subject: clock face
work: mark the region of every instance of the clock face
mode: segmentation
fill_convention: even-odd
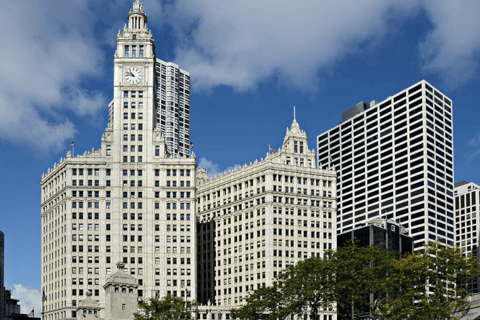
[[[125,70],[125,80],[130,84],[137,84],[141,82],[143,78],[142,72],[139,68],[135,67],[130,67]]]

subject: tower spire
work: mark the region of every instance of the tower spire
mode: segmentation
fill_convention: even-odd
[[[294,121],[296,121],[296,116],[295,105],[294,108]]]
[[[130,29],[138,29],[142,30],[142,29],[146,28],[146,24],[148,20],[141,3],[137,0],[133,3],[133,9],[130,9],[128,16],[128,22],[129,20],[128,27]]]

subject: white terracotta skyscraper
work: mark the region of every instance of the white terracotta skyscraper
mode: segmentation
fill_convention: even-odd
[[[188,73],[179,70],[177,66],[156,59],[154,39],[146,24],[148,18],[137,0],[128,14],[128,23],[117,35],[117,47],[114,59],[114,99],[109,105],[109,124],[101,139],[101,148],[76,156],[69,153],[44,174],[41,181],[42,251],[42,290],[44,297],[42,304],[42,317],[49,320],[75,318],[77,304],[86,298],[87,291],[92,291],[92,299],[98,301],[103,309],[105,302],[104,285],[108,277],[115,272],[116,263],[121,262],[126,266],[123,270],[137,279],[139,285],[134,293],[140,298],[161,297],[168,293],[178,296],[196,297],[195,212],[195,158],[188,148],[175,148],[176,140],[169,140],[169,123],[163,127],[159,117],[162,103],[157,101],[162,89],[162,65],[166,65],[166,91],[173,92],[171,105],[174,109],[178,101],[178,112],[172,109],[174,116],[185,112],[187,98],[179,93],[188,91]],[[182,144],[189,146],[185,116],[184,120],[169,118],[185,134]]]

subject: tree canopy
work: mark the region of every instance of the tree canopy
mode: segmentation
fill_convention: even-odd
[[[468,290],[468,284],[473,277],[478,277],[480,273],[478,267],[479,262],[477,257],[473,255],[466,255],[458,248],[449,247],[436,243],[430,243],[422,249],[400,259],[396,259],[392,261],[393,270],[386,279],[393,294],[383,298],[376,313],[386,319],[457,319],[453,316],[458,312],[466,315],[470,305],[468,298],[471,294]]]
[[[187,311],[192,309],[192,302],[188,301],[185,303],[184,299],[179,297],[175,297],[171,295],[167,295],[160,300],[153,298],[147,300],[142,302],[139,306],[139,312],[134,314],[134,320],[191,320],[191,313]]]
[[[274,279],[272,286],[258,289],[248,296],[244,305],[232,311],[232,317],[243,319],[285,319],[294,314],[311,314],[315,320],[319,319],[322,311],[336,309],[338,319],[356,319],[361,315],[369,315],[370,319],[452,319],[455,313],[461,311],[467,312],[469,307],[467,284],[471,278],[479,275],[477,257],[466,256],[458,248],[449,248],[439,244],[429,244],[422,250],[402,256],[397,252],[390,251],[381,246],[358,247],[356,242],[349,242],[344,246],[336,250],[327,251],[324,258],[310,258],[289,266]]]

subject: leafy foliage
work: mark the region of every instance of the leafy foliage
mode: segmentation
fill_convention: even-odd
[[[253,320],[258,319],[275,319],[279,313],[280,307],[283,302],[282,298],[282,294],[278,287],[278,283],[274,283],[274,285],[269,287],[262,287],[258,289],[246,298],[246,304],[241,308],[232,310],[232,318],[249,319]]]
[[[277,305],[280,305],[280,311],[278,315],[284,318],[292,314],[312,313],[313,319],[319,319],[321,309],[324,308],[332,307],[331,303],[332,299],[330,284],[328,265],[320,258],[313,258],[300,261],[294,266],[290,266],[278,277],[277,284],[282,290],[282,295],[277,298]]]
[[[455,319],[454,314],[458,312],[467,313],[470,304],[467,298],[471,295],[468,291],[467,285],[471,278],[479,276],[478,261],[477,256],[465,256],[459,248],[451,248],[435,243],[430,243],[420,250],[410,255],[392,261],[393,271],[386,280],[396,294],[383,298],[376,313],[387,319]]]
[[[160,300],[151,297],[148,301],[143,301],[139,306],[139,312],[134,314],[134,320],[188,320],[192,319],[189,311],[192,307],[192,302],[188,301],[186,303],[186,309],[184,299],[179,297],[174,297],[171,295],[167,295]]]
[[[368,315],[370,319],[452,319],[455,313],[461,311],[467,313],[469,306],[467,284],[471,278],[479,275],[477,257],[464,256],[460,250],[430,243],[424,250],[401,257],[398,252],[388,250],[381,246],[358,247],[356,242],[350,242],[335,251],[327,251],[325,258],[310,258],[299,262],[293,266],[288,266],[273,282],[272,286],[258,289],[246,298],[246,304],[232,311],[232,317],[243,319],[285,319],[297,314],[311,314],[313,319],[318,320],[323,310],[336,308],[339,319],[358,319],[360,315]]]
[[[337,306],[338,319],[353,319],[354,315],[367,314],[374,310],[379,300],[375,298],[386,294],[391,290],[385,280],[386,276],[392,272],[392,266],[391,261],[398,257],[398,252],[388,250],[381,246],[358,247],[356,242],[349,242],[335,252],[331,251],[327,253],[327,259],[325,263],[329,265],[331,277],[331,287],[333,298]],[[375,314],[371,314],[370,318],[375,318]]]

